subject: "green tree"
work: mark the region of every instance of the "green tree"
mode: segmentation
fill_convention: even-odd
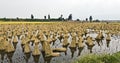
[[[68,17],[68,20],[72,20],[72,15],[71,13]]]
[[[89,18],[90,23],[91,21],[92,23],[93,18],[91,15]]]
[[[32,13],[31,15],[31,19],[34,19],[34,17]]]

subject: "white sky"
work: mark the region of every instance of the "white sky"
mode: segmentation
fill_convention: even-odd
[[[37,18],[43,18],[43,16],[50,14],[52,18],[53,17],[59,17],[62,13],[63,15],[63,17],[67,18],[70,13],[74,14],[73,15],[74,20],[75,19],[79,18],[80,19],[85,19],[85,18],[90,16],[91,15],[92,15],[94,19],[98,19],[102,20],[105,19],[103,20],[112,19],[117,20],[119,19],[120,21],[120,0],[0,0],[0,17],[3,18],[1,17],[14,18],[18,17],[25,18],[29,18],[30,16],[30,14],[32,14]]]

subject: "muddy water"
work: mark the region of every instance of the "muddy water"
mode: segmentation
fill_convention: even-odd
[[[71,50],[68,45],[67,50],[66,52],[60,52],[60,56],[58,57],[48,57],[50,58],[44,57],[44,53],[43,52],[40,56],[36,57],[33,57],[32,55],[32,51],[31,53],[29,54],[24,54],[23,49],[21,45],[21,40],[19,39],[18,43],[17,43],[15,52],[14,53],[9,55],[5,53],[1,53],[0,60],[0,62],[7,63],[71,63],[77,59],[79,57],[87,54],[91,54],[89,50],[88,51],[87,46],[84,42],[85,48],[84,46],[83,50],[79,50],[76,46],[76,50],[74,49]],[[94,41],[95,45],[92,50],[93,55],[94,54],[98,54],[105,53],[110,54],[120,51],[120,36],[115,36],[114,34],[111,38],[111,40],[109,46],[110,47],[107,47],[106,40],[106,39],[105,37],[102,41],[102,43],[100,43],[101,46],[98,45],[96,41]],[[51,48],[57,48],[62,47],[62,44],[58,38],[55,42],[54,47],[52,43],[51,45]],[[97,35],[96,33],[90,32],[91,33],[87,34],[87,36],[91,36],[91,37],[95,38]],[[34,45],[32,47],[30,42],[30,44],[29,44],[31,48],[31,49],[33,52],[34,47],[33,49]],[[42,47],[40,43],[39,46],[39,47],[41,51]],[[69,41],[70,44],[71,42],[71,36],[68,41]],[[106,38],[106,34],[102,34],[105,36]],[[94,40],[96,39],[92,39]]]

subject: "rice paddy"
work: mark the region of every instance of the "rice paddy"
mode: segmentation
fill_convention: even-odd
[[[0,62],[5,63],[69,63],[73,63],[77,60],[86,55],[90,54],[99,55],[105,54],[109,54],[111,55],[120,51],[120,23],[110,22],[111,23],[101,22],[4,22],[0,21]],[[98,62],[93,62],[96,63],[100,63]],[[94,58],[93,56],[92,58]],[[87,63],[89,63],[88,61]]]

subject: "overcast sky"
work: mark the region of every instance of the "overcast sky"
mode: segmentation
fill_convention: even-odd
[[[109,19],[120,20],[120,0],[0,0],[0,17],[3,18],[1,17],[14,18],[18,17],[25,18],[29,18],[31,13],[32,14],[36,17],[34,18],[43,18],[43,16],[50,14],[52,18],[53,17],[59,17],[62,13],[63,15],[63,17],[67,18],[69,14],[72,14],[74,19],[78,19],[76,18],[82,19],[82,20],[91,15],[92,15],[94,19],[106,20]]]

